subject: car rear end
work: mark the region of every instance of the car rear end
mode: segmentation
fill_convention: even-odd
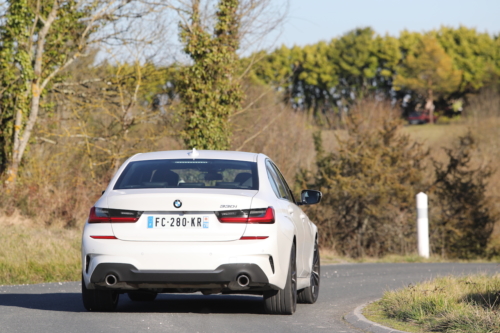
[[[186,292],[201,291],[206,294],[240,292],[260,293],[264,290],[283,288],[284,278],[277,272],[275,260],[279,255],[279,238],[284,237],[278,231],[274,209],[259,191],[258,154],[219,152],[205,152],[195,158],[189,151],[138,154],[125,162],[104,193],[91,210],[83,232],[82,249],[83,280],[87,289],[110,289],[122,292],[134,290],[153,290],[157,292]]]

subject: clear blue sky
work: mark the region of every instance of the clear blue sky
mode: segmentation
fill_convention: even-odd
[[[438,28],[442,25],[457,27],[461,25],[475,28],[479,31],[496,35],[500,33],[500,0],[374,0],[289,0],[289,10],[280,35],[277,39],[275,46],[283,44],[288,46],[312,44],[322,40],[327,41],[357,27],[371,26],[378,34],[389,34],[397,37],[399,32],[404,29],[420,32]],[[286,2],[286,0],[275,0],[279,2]]]

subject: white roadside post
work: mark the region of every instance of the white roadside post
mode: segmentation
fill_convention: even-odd
[[[420,257],[429,258],[429,238],[428,215],[428,197],[425,193],[421,192],[416,195],[417,207],[417,223],[418,245],[418,251]]]

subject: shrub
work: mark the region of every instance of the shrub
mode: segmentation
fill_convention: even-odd
[[[454,258],[471,258],[484,256],[495,223],[500,216],[496,211],[491,198],[486,196],[488,180],[493,175],[493,169],[487,164],[474,169],[470,165],[472,154],[476,146],[475,138],[470,132],[464,136],[460,137],[458,145],[452,149],[445,149],[448,159],[447,164],[434,161],[435,175],[435,181],[433,192],[437,214],[432,220],[430,226],[433,249],[442,255]]]
[[[415,248],[415,194],[424,188],[424,160],[428,154],[421,144],[414,142],[406,135],[400,134],[401,121],[395,120],[389,107],[375,103],[372,105],[362,105],[351,111],[346,124],[347,132],[344,139],[337,135],[338,149],[333,152],[324,152],[320,133],[315,135],[317,173],[310,177],[304,170],[298,178],[299,184],[312,180],[311,186],[322,191],[324,195],[323,203],[310,209],[311,218],[319,225],[321,245],[332,246],[340,253],[355,257],[367,255],[377,256],[392,253],[406,254]]]

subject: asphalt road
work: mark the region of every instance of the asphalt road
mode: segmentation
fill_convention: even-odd
[[[259,332],[303,332],[307,331],[344,332],[362,332],[343,320],[343,316],[353,311],[356,306],[381,297],[385,290],[400,288],[409,284],[439,276],[451,274],[458,275],[481,272],[492,274],[500,271],[500,264],[472,264],[438,263],[434,264],[350,264],[322,266],[320,297],[315,305],[298,305],[296,313],[292,316],[271,316],[262,313],[261,298],[256,296],[220,295],[204,296],[200,294],[182,295],[159,295],[156,301],[149,303],[139,303],[130,301],[126,295],[122,295],[116,313],[90,313],[85,311],[81,302],[80,283],[75,282],[12,286],[0,286],[0,332],[121,332]]]

